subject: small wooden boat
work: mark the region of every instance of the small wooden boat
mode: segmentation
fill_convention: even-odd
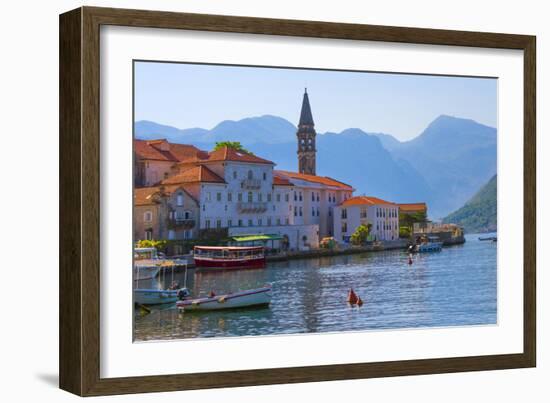
[[[155,305],[173,303],[177,301],[182,295],[182,293],[189,295],[189,292],[184,288],[180,289],[169,290],[153,289],[134,289],[134,303],[140,305]]]
[[[247,269],[264,268],[266,264],[265,251],[263,246],[244,247],[222,246],[194,246],[194,257],[195,267],[199,270],[206,270]]]
[[[215,295],[199,298],[186,298],[177,302],[176,305],[179,309],[186,311],[218,310],[227,309],[250,307],[256,306],[269,305],[271,301],[271,286],[266,286],[261,288],[241,291],[235,293],[220,295]]]
[[[487,237],[479,237],[478,240],[481,241],[491,241],[495,242],[497,241],[497,237],[495,236],[489,236]]]

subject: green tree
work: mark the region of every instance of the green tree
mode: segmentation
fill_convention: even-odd
[[[405,213],[399,212],[399,220],[400,232],[403,227],[407,227],[411,234],[413,232],[413,228],[415,223],[423,223],[427,222],[427,217],[425,212]]]
[[[216,142],[215,145],[214,150],[218,150],[224,147],[232,148],[233,149],[237,151],[252,155],[253,153],[243,147],[243,146],[240,142],[236,141],[222,141],[220,142]]]
[[[350,240],[352,244],[357,245],[361,245],[365,243],[368,239],[372,226],[370,223],[366,225],[362,224],[356,228],[355,232],[351,235]]]

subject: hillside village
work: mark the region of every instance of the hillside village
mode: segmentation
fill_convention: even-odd
[[[297,133],[298,172],[277,169],[274,162],[230,144],[222,144],[212,151],[204,151],[192,145],[178,144],[163,139],[134,141],[134,240],[171,240],[174,245],[173,254],[185,253],[184,242],[195,240],[218,242],[229,240],[234,242],[261,241],[268,247],[281,250],[306,250],[319,248],[323,239],[333,238],[336,243],[347,245],[353,233],[362,225],[369,228],[369,240],[390,243],[399,240],[401,223],[406,217],[417,216],[427,217],[427,205],[423,202],[413,201],[407,204],[399,204],[373,196],[354,195],[355,189],[346,179],[317,175],[316,132],[308,94],[306,89],[303,99]]]

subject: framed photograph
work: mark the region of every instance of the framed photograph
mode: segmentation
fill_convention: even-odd
[[[535,36],[84,7],[60,15],[60,388],[83,396],[534,367],[536,362],[535,259],[536,222],[535,83]]]

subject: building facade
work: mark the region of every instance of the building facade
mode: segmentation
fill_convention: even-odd
[[[292,250],[318,247],[320,238],[331,236],[335,233],[334,218],[336,206],[351,198],[354,190],[350,185],[331,178],[316,175],[316,161],[315,130],[307,90],[304,95],[297,134],[299,172],[274,170],[275,163],[245,151],[226,146],[207,152],[188,145],[170,143],[165,140],[134,141],[136,198],[135,203],[135,238],[141,239],[145,236],[157,239],[184,239],[202,237],[208,233],[218,231],[227,235],[258,234],[277,234],[288,239],[288,247]],[[180,188],[186,196],[194,201],[194,208],[187,213],[177,211],[177,202],[171,198]],[[176,213],[193,220],[193,227],[186,228],[183,221],[176,226],[174,220]],[[185,206],[193,203],[186,200]]]
[[[191,239],[197,236],[198,229],[199,207],[197,200],[182,186],[176,185],[174,186],[164,186],[137,188],[134,191],[134,240],[153,239],[164,239],[168,240],[183,239]]]
[[[390,241],[399,239],[399,207],[397,204],[374,197],[364,196],[356,196],[347,199],[334,208],[334,238],[340,242],[349,242],[350,237],[360,225],[371,225],[370,235],[370,239],[380,241]]]

